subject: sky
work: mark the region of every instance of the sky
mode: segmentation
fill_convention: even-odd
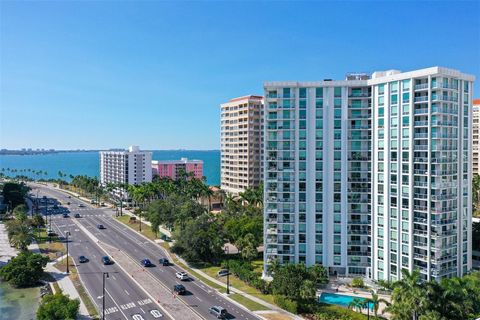
[[[480,78],[480,1],[380,1],[368,2],[284,1],[242,2],[220,1],[171,2],[149,1],[0,1],[0,148],[106,149],[139,145],[144,149],[220,149],[220,104],[238,96],[263,93],[263,81],[343,79],[347,72],[395,69],[406,71],[438,65],[453,68]],[[475,83],[475,96],[480,98],[480,80]]]

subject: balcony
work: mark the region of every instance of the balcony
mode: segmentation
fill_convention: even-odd
[[[428,89],[429,87],[428,83],[420,83],[422,84],[417,84],[414,86],[414,90],[421,90]]]
[[[414,102],[424,102],[428,101],[428,96],[416,96],[418,97],[414,97]]]

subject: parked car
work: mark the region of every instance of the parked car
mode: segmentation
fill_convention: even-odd
[[[113,264],[113,262],[108,256],[104,256],[103,258],[102,256],[102,261],[104,265],[108,265]]]
[[[74,216],[76,218],[80,218],[81,217],[79,213],[75,213]]]
[[[142,266],[147,267],[153,267],[153,265],[149,259],[145,259],[141,260],[141,262]]]
[[[218,306],[213,306],[209,308],[209,310],[210,314],[214,315],[217,319],[225,319],[227,315],[227,310],[222,307]]]
[[[98,224],[97,227],[99,229],[105,229],[105,226],[102,224]]]
[[[180,279],[178,280],[184,281],[189,280],[189,278],[186,272],[176,272],[176,278]]]
[[[229,273],[230,272],[226,269],[222,269],[218,271],[217,274],[218,277],[222,277],[228,275]]]
[[[173,289],[176,294],[180,295],[184,295],[186,292],[186,288],[184,286],[180,284],[176,284]]]
[[[166,258],[161,258],[160,257],[159,262],[162,266],[169,266],[170,264],[168,259]]]
[[[85,263],[89,261],[90,260],[86,257],[82,255],[80,256],[79,257],[79,262],[81,263]]]

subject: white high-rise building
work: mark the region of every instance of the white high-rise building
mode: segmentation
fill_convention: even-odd
[[[140,151],[138,146],[130,146],[128,150],[122,151],[100,151],[100,183],[105,186],[110,183],[119,184],[126,184],[135,185],[152,181],[152,170],[151,166],[152,158],[152,152]]]
[[[426,280],[463,274],[471,268],[471,219],[470,192],[471,164],[470,157],[472,88],[474,77],[450,69],[435,67],[404,73],[395,70],[374,73],[371,78],[364,74],[350,74],[345,81],[291,82],[268,82],[264,84],[266,97],[265,106],[265,274],[268,275],[268,265],[272,258],[284,262],[322,263],[332,273],[351,275],[364,275],[377,279],[399,280],[402,268],[410,271],[418,267]]]
[[[472,118],[472,171],[473,175],[480,175],[480,99],[473,99]]]

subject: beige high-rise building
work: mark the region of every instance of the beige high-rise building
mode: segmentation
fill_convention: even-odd
[[[232,99],[228,102],[221,105],[221,188],[231,194],[237,195],[242,192],[248,187],[254,187],[259,185],[262,180],[263,174],[263,96],[250,95]]]
[[[480,117],[480,99],[473,100],[472,117],[472,128],[473,132],[472,137],[472,174],[476,175],[480,175]]]

